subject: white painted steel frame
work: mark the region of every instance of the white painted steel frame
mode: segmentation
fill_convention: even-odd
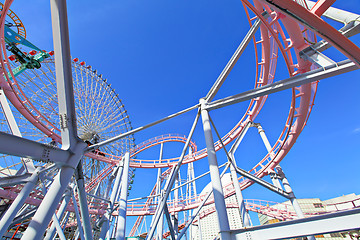
[[[129,152],[126,152],[124,156],[124,163],[123,172],[121,180],[120,198],[119,201],[119,211],[116,230],[116,240],[124,240],[125,238],[126,216],[127,198],[128,194],[128,190],[129,170],[130,156]]]
[[[301,208],[290,185],[281,168],[280,165],[275,166],[278,173],[277,173],[282,181],[282,183],[286,192],[289,193],[290,199],[290,201],[298,217],[299,218],[303,218],[305,217]],[[262,128],[261,124],[258,123],[254,126],[257,127],[257,128],[262,140],[269,154],[271,154],[272,148],[263,128]],[[314,236],[311,235],[306,237],[310,240],[315,240]]]
[[[202,201],[196,209],[194,210],[192,215],[189,220],[186,224],[184,228],[179,234],[177,239],[181,239],[184,235],[187,230],[194,220],[197,217],[199,222],[198,223],[200,228],[200,219],[199,215],[202,208],[205,204],[213,192],[213,189],[210,189],[206,196],[204,197]],[[230,165],[229,163],[226,163],[226,167],[225,168],[222,172],[220,176],[220,180],[221,179],[228,169]],[[200,239],[201,237],[201,228],[200,230]]]
[[[312,235],[317,235],[329,233],[346,231],[356,229],[360,229],[360,208],[356,209],[339,212],[312,217],[299,219],[271,224],[252,227],[247,228],[247,229],[230,231],[232,240],[241,240],[254,239],[259,240],[282,239],[287,239]]]
[[[6,118],[8,124],[13,135],[17,136],[22,137],[21,133],[17,124],[14,116],[10,108],[8,101],[2,88],[0,88],[0,102],[1,106]],[[36,170],[35,169],[32,159],[28,158],[21,158],[22,161],[25,168],[27,172],[32,173]]]
[[[211,129],[209,112],[205,109],[204,109],[206,101],[205,99],[200,99],[202,120],[207,152],[208,156],[208,160],[211,180],[213,191],[215,206],[220,234],[221,239],[227,240],[230,239],[230,235],[226,232],[230,230],[230,228],[226,208],[225,200],[219,171],[218,169],[218,165]]]
[[[0,152],[23,157],[27,157],[38,160],[56,162],[61,168],[49,190],[24,235],[22,239],[38,239],[42,237],[46,227],[58,204],[61,196],[70,180],[85,151],[89,151],[184,113],[199,107],[199,104],[142,127],[130,131],[108,140],[88,147],[80,141],[77,135],[75,109],[72,84],[71,65],[66,6],[66,0],[51,0],[55,55],[58,90],[59,111],[62,137],[62,150],[0,132],[0,138],[6,142],[5,146],[0,147]],[[226,209],[221,184],[221,179],[218,168],[213,142],[208,111],[293,87],[326,78],[357,69],[356,65],[349,61],[344,61],[319,70],[316,70],[240,94],[213,102],[201,101],[201,112],[208,154],[210,170],[215,198],[215,206],[218,211],[221,239],[230,239],[230,233],[238,239],[242,239],[244,231],[230,232],[226,214]],[[293,237],[330,232],[328,225],[334,221],[345,221],[347,225],[337,223],[336,231],[358,228],[358,223],[360,219],[360,210],[356,210],[324,216],[296,220],[265,227],[255,227],[247,229],[260,239],[264,236],[268,239],[275,235],[274,231],[282,228],[283,235]],[[199,116],[199,112],[191,130],[178,164],[174,169],[170,177],[165,194],[157,210],[148,239],[151,238],[163,209],[167,209],[166,201],[173,185]],[[235,60],[231,62],[227,70],[225,69],[206,98],[211,101],[224,80],[238,58],[235,53]],[[83,182],[79,177],[78,182],[80,202],[85,203],[82,207],[82,215],[88,210]],[[23,201],[27,192],[31,191],[38,178],[33,174],[35,181],[31,177],[23,190],[26,194],[19,196]],[[92,239],[91,225],[88,219],[83,219],[86,239]],[[253,178],[235,165],[231,165],[237,172],[272,189],[274,186],[268,186],[259,179]],[[23,144],[24,148],[20,149],[15,149],[10,146],[14,142]],[[127,192],[127,181],[123,179],[121,195]],[[125,225],[125,221],[120,221],[117,226],[122,231]],[[126,208],[126,196],[120,197]],[[118,239],[123,239],[125,234],[117,235]],[[127,179],[129,175],[124,173],[122,177]],[[306,233],[304,226],[310,229]],[[318,230],[308,226],[317,226]],[[333,231],[335,230],[334,225],[330,225]],[[288,233],[290,225],[292,233]],[[122,206],[123,214],[126,209]],[[285,193],[280,195],[288,197]],[[122,214],[123,220],[126,215]],[[171,216],[167,213],[167,218]],[[247,37],[244,41],[251,38]],[[128,162],[129,157],[127,152]]]
[[[206,104],[206,110],[212,110],[231,105],[237,103],[253,99],[258,97],[267,95],[284,90],[309,83],[328,78],[359,69],[354,63],[349,60],[345,60],[332,65],[324,69],[320,68],[309,72],[292,77],[270,84],[228,97],[218,100]]]
[[[238,203],[240,214],[241,223],[241,227],[247,227],[251,226],[250,216],[248,214],[246,210],[244,200],[240,186],[236,170],[234,166],[237,166],[234,154],[245,135],[252,124],[253,123],[249,121],[242,130],[240,134],[231,147],[228,153],[232,159],[233,164],[230,164],[230,170],[233,183],[235,190],[236,198]]]
[[[153,217],[152,223],[150,229],[150,230],[146,238],[146,240],[152,239],[154,233],[157,225],[161,216],[172,187],[175,181],[176,177],[177,174],[181,166],[188,148],[196,126],[200,116],[200,112],[198,109],[195,119],[193,123],[189,134],[177,164],[173,169],[170,175],[169,174],[169,179],[166,186],[165,187],[165,193],[157,207],[156,212]]]
[[[157,180],[156,187],[156,192],[158,196],[157,198],[158,204],[161,200],[161,191],[162,193],[161,185],[161,181],[162,169],[160,168],[158,168]],[[156,240],[163,240],[164,223],[163,214],[162,214],[157,225],[157,233]],[[161,161],[163,157],[163,149],[164,145],[162,142],[160,146],[159,161]]]

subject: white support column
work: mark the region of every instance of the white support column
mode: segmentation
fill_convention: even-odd
[[[247,212],[245,206],[244,200],[240,186],[235,168],[231,165],[230,167],[232,182],[233,180],[233,185],[234,187],[237,200],[239,208],[240,215],[241,221],[241,227],[246,227],[250,226],[250,222],[248,218]],[[234,162],[235,164],[235,160],[233,157]]]
[[[72,192],[71,194],[70,190],[69,189],[65,192],[63,200],[56,215],[57,219],[61,220],[64,214],[66,209],[66,208],[70,200]],[[46,234],[44,238],[44,240],[51,240],[54,238],[55,234],[55,220],[51,225]]]
[[[0,88],[0,104],[2,108],[8,124],[11,131],[13,135],[20,137],[22,137],[22,135],[17,124],[9,105],[4,92],[3,89]],[[35,169],[32,159],[28,158],[21,158],[22,161],[25,168],[27,172],[32,173],[36,170]],[[1,73],[2,75],[2,71],[0,71]]]
[[[179,185],[180,175],[180,169],[177,174],[175,182],[174,199],[174,207],[176,208],[178,206],[179,196],[179,191],[178,187],[180,184]],[[179,213],[175,212],[171,215],[172,224],[173,222],[174,232],[175,238],[177,238],[178,232],[178,214]]]
[[[161,201],[158,205],[154,215],[153,218],[146,240],[148,240],[152,239],[155,230],[155,226],[158,222],[161,214],[163,214],[163,211],[170,193],[172,187],[175,181],[175,174],[177,173],[181,166],[183,161],[188,147],[189,147],[190,141],[192,137],[200,115],[200,111],[198,111],[188,136],[186,142],[176,166],[173,169],[165,186],[165,191],[164,195],[161,200]]]
[[[282,181],[284,188],[285,191],[290,194],[290,198],[289,198],[294,209],[296,213],[299,218],[304,218],[304,215],[296,198],[280,166],[279,164],[276,168],[277,171],[279,176]],[[274,153],[272,152],[272,148],[267,137],[266,136],[265,132],[261,126],[261,125],[257,123],[258,124],[254,124],[257,128],[260,135],[263,141],[265,146],[271,157],[274,157]],[[272,181],[273,180],[275,186],[278,185],[282,186],[278,183],[278,177],[276,176],[271,177]],[[308,240],[315,240],[315,236],[308,236]]]
[[[77,167],[75,177],[76,175],[76,184],[78,192],[78,196],[80,207],[81,217],[83,225],[85,236],[85,240],[92,240],[92,228],[89,211],[89,208],[87,200],[87,194],[85,190],[85,185],[84,178],[82,170],[82,162],[80,161]]]
[[[110,224],[111,214],[114,208],[116,198],[117,199],[120,192],[120,183],[123,170],[124,157],[121,162],[119,164],[117,168],[116,177],[115,179],[110,197],[110,202],[105,214],[104,215],[105,220],[103,224],[102,223],[102,228],[99,240],[109,239],[110,237]]]
[[[213,189],[210,189],[210,190],[205,197],[204,197],[199,205],[196,210],[194,210],[192,215],[188,222],[187,222],[185,226],[181,231],[178,236],[178,239],[181,239],[183,235],[184,235],[188,228],[192,223],[197,216],[200,225],[200,221],[199,214],[202,208],[205,204],[210,196],[213,192]],[[220,176],[221,179],[227,170],[228,170],[229,164],[227,164],[225,168],[222,172]],[[201,238],[201,228],[200,230],[200,240]]]
[[[123,240],[125,239],[126,219],[126,214],[128,186],[129,173],[129,169],[130,155],[128,151],[126,154],[125,152],[124,164],[124,168],[121,181],[121,188],[119,204],[119,210],[118,221],[116,229],[116,240]]]
[[[341,232],[359,228],[360,216],[360,208],[355,209],[310,217],[308,218],[298,219],[265,225],[256,226],[245,229],[231,231],[232,239],[241,240],[249,239],[249,234],[251,234],[253,239],[290,239],[299,238],[311,235],[317,235],[336,232]]]
[[[275,167],[281,180],[283,185],[286,192],[291,193],[292,197],[290,199],[292,205],[299,219],[300,218],[304,218],[304,215],[302,210],[297,200],[289,183],[280,165],[279,165]]]
[[[163,232],[164,222],[164,218],[163,214],[162,214],[157,225],[157,235],[156,239],[159,240],[163,240]],[[160,168],[158,168],[157,181],[157,185],[156,183],[157,188],[156,190],[156,194],[159,194],[159,198],[158,196],[157,199],[158,204],[160,203],[161,199],[161,191],[162,193],[161,185],[161,181],[162,169]],[[159,161],[161,161],[163,157],[163,143],[161,143],[160,150]]]
[[[75,234],[78,236],[74,239],[78,239],[80,237],[81,240],[85,240],[81,220],[80,212],[78,208],[77,202],[75,196],[75,188],[73,187],[71,187],[73,191],[72,197],[75,213],[75,214],[77,221],[77,230],[78,234]]]
[[[40,205],[37,211],[25,232],[22,238],[24,240],[35,240],[43,238],[43,235],[57,207],[62,195],[66,189],[74,173],[75,168],[83,155],[83,152],[87,145],[84,142],[83,144],[79,143],[76,148],[73,155],[68,160],[68,165],[64,166],[60,169],[43,200]]]
[[[231,178],[232,178],[236,196],[238,202],[239,208],[242,227],[247,227],[251,226],[250,216],[248,214],[246,210],[244,200],[241,189],[240,184],[238,180],[237,171],[236,173],[235,167],[237,166],[234,154],[251,125],[253,123],[249,121],[244,127],[237,139],[236,139],[229,152],[229,154],[232,159],[234,165],[230,164]]]
[[[32,175],[30,179],[25,185],[8,209],[2,217],[0,221],[0,237],[2,237],[6,232],[13,219],[14,219],[16,215],[25,202],[26,199],[29,195],[35,186],[37,182],[39,179],[39,170],[37,169]]]
[[[262,140],[271,158],[272,158],[276,155],[272,152],[272,148],[270,143],[267,137],[266,136],[265,132],[261,125],[259,123],[255,123],[253,124],[258,130],[258,132],[261,137]],[[275,186],[281,189],[282,189],[282,187],[279,181],[279,178],[276,172],[274,171],[269,174],[272,181]]]
[[[77,125],[75,107],[71,61],[68,24],[66,0],[50,0],[51,14],[54,50],[55,54],[54,56],[56,72],[57,95],[59,107],[60,126],[62,142],[62,148],[67,150],[68,149],[74,150],[79,140],[77,133]]]
[[[208,111],[204,109],[206,103],[205,99],[200,99],[201,109],[201,113],[206,144],[208,157],[209,166],[214,198],[215,203],[215,207],[217,215],[220,233],[221,240],[230,240],[230,235],[228,231],[230,230],[223,191],[219,172],[217,159],[215,151],[213,138],[211,130],[209,115]]]

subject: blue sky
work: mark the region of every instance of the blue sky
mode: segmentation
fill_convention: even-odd
[[[133,127],[141,126],[193,105],[206,94],[239,44],[249,27],[240,1],[207,1],[129,0],[106,2],[78,0],[68,2],[71,50],[73,56],[85,61],[105,77],[120,96],[129,114]],[[360,152],[360,110],[359,106],[360,70],[350,73],[320,81],[314,107],[308,123],[292,149],[281,164],[290,182],[297,197],[326,199],[350,193],[360,194],[358,170],[360,166],[359,156]],[[38,0],[29,2],[15,1],[12,8],[22,20],[28,33],[28,39],[41,48],[52,50],[50,14],[48,2]],[[289,110],[291,93],[290,90],[269,96],[269,98],[257,120],[262,124],[271,143],[275,142],[283,127]],[[250,44],[216,97],[219,98],[235,94],[252,88],[254,84],[254,57],[252,44]],[[255,129],[251,129],[238,150],[238,166],[248,169],[261,159],[266,151]],[[195,115],[195,111],[135,135],[137,144],[149,138],[168,133],[188,134]],[[222,136],[239,120],[247,106],[246,102],[224,109],[216,110],[210,113]],[[150,191],[155,181],[155,170],[139,170],[130,197],[140,197]],[[244,191],[244,198],[282,201],[285,200],[256,185]],[[336,1],[334,6],[348,10],[360,8],[359,0]],[[280,56],[275,80],[281,80],[289,75]],[[174,157],[180,154],[180,144],[165,146],[165,155]],[[204,137],[199,122],[194,138],[200,149],[204,148]],[[203,159],[195,164],[195,175],[208,171],[207,160]],[[155,148],[138,157],[153,159],[157,157],[159,149]],[[338,51],[330,50],[327,54],[337,60],[345,59]],[[219,164],[225,161],[224,154],[219,153]],[[208,179],[199,182],[199,190],[207,183]],[[359,45],[360,37],[354,37],[353,41]],[[340,25],[331,22],[339,29]]]

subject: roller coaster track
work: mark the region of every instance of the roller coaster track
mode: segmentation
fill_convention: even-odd
[[[310,71],[311,63],[299,57],[299,52],[309,46],[306,40],[312,36],[311,30],[334,46],[358,66],[360,66],[360,49],[340,33],[325,22],[318,16],[290,0],[254,0],[253,4],[246,0],[242,0],[250,27],[257,19],[261,21],[260,31],[261,37],[260,41],[253,38],[255,47],[256,67],[256,76],[255,89],[274,82],[274,80],[279,50],[291,77]],[[285,125],[271,151],[248,172],[261,178],[269,174],[284,158],[296,141],[306,124],[313,107],[317,88],[317,82],[293,88],[289,112]],[[0,86],[4,91],[7,98],[22,115],[38,129],[48,137],[61,145],[61,138],[58,134],[59,130],[31,101],[25,94],[13,73],[7,56],[4,38],[4,18],[12,2],[7,0],[3,7],[3,13],[1,17],[0,36],[1,55],[0,60],[2,71],[0,75]],[[147,140],[132,150],[130,166],[136,168],[154,168],[171,167],[178,162],[178,158],[172,158],[160,160],[144,160],[135,158],[137,154],[157,145],[168,142],[186,142],[186,136],[169,134]],[[240,120],[221,140],[225,146],[238,137],[248,122],[253,122],[259,113],[268,96],[263,96],[251,100],[245,113]],[[99,172],[86,186],[86,191],[90,192],[104,179],[109,176],[114,166],[121,160],[122,156],[117,156],[97,150],[86,153],[87,157],[108,163],[108,167]],[[153,214],[152,197],[143,204],[128,204],[128,215],[140,216]],[[174,212],[195,209],[199,204],[200,196],[178,202],[169,202],[169,211]],[[262,204],[247,203],[247,209],[281,218],[288,219],[292,217],[292,213],[286,212],[277,212],[270,207],[265,208]],[[207,157],[206,149],[197,150],[196,144],[191,142],[192,154],[186,156],[183,163],[187,164]],[[0,189],[0,197],[5,199],[14,200],[22,186],[18,186]],[[40,191],[35,191],[25,200],[27,204],[38,206],[41,202],[43,195]],[[90,204],[89,214],[103,215],[107,204]],[[254,182],[240,177],[241,189],[249,187]],[[224,187],[226,197],[234,194],[234,189],[228,185]],[[222,149],[221,141],[214,142],[216,152]],[[262,13],[265,8],[269,16],[265,18]],[[304,24],[307,28],[301,29],[297,22]],[[71,203],[66,210],[75,211]],[[261,51],[261,59],[258,59],[258,51]],[[156,185],[150,194],[155,193]]]

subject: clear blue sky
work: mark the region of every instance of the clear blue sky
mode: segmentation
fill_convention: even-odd
[[[122,99],[130,116],[133,127],[141,126],[193,105],[206,94],[237,47],[249,27],[240,1],[193,1],[187,0],[179,1],[159,0],[147,1],[141,0],[103,1],[80,1],[68,1],[71,47],[72,55],[92,66],[107,79]],[[360,134],[360,80],[360,70],[340,76],[320,81],[314,107],[307,125],[290,152],[281,163],[297,197],[326,199],[350,193],[360,194],[359,176]],[[43,49],[52,49],[50,14],[48,2],[38,0],[30,2],[15,1],[12,8],[24,22],[28,35],[28,39]],[[291,93],[290,90],[269,97],[257,120],[262,123],[271,143],[275,142],[283,127],[289,110]],[[254,56],[251,45],[245,52],[216,98],[224,97],[250,89],[254,84]],[[247,169],[253,166],[266,152],[255,129],[251,129],[238,151],[239,166]],[[179,133],[187,135],[196,112],[191,113],[135,135],[137,144],[149,138],[166,133]],[[248,103],[243,103],[210,113],[223,136],[242,115]],[[155,170],[139,170],[130,197],[138,197],[148,193],[155,182]],[[256,185],[244,191],[244,198],[282,201],[285,200]],[[336,1],[334,6],[348,10],[360,10],[359,0]],[[204,148],[204,137],[199,123],[194,138],[200,149]],[[283,62],[279,59],[279,66],[276,75],[276,81],[288,77]],[[195,175],[208,171],[207,160],[196,163]],[[166,156],[179,156],[181,146],[167,146]],[[141,155],[141,158],[157,158],[158,148]],[[345,58],[335,51],[329,51],[330,56],[338,60]],[[219,163],[225,162],[224,154],[219,154]],[[360,36],[352,38],[359,46]],[[200,190],[208,179],[198,184]]]

